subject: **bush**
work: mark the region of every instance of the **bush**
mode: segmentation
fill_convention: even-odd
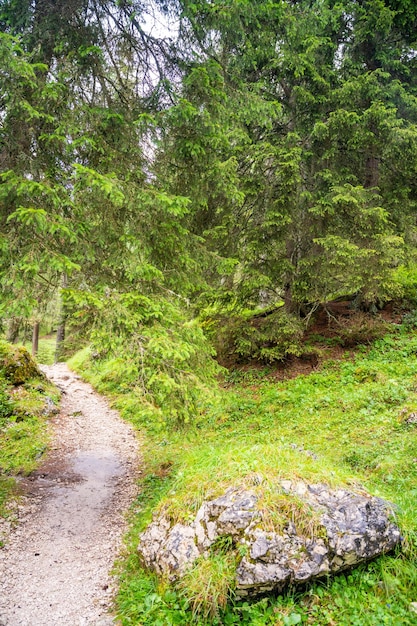
[[[276,361],[282,361],[289,356],[300,356],[303,352],[301,342],[304,330],[304,325],[298,317],[288,314],[281,308],[275,311],[256,314],[250,313],[235,315],[230,317],[220,316],[211,324],[211,332],[214,344],[220,361],[226,362],[230,359],[241,361],[256,360],[268,363]]]
[[[13,403],[7,391],[7,385],[4,380],[0,379],[0,429],[4,422],[12,415],[13,411]]]
[[[94,325],[90,333],[91,350],[81,357],[75,356],[71,361],[73,367],[90,374],[90,379],[100,391],[120,396],[119,403],[121,410],[134,407],[135,419],[144,424],[162,429],[178,428],[194,422],[199,413],[200,404],[216,389],[216,376],[221,369],[213,358],[213,350],[198,324],[188,318],[187,313],[176,303],[164,298],[148,297],[141,294],[112,292],[106,296],[106,305],[97,307]]]
[[[417,303],[417,264],[412,263],[408,266],[400,265],[394,272],[394,276],[397,286],[398,294],[394,295],[414,304]]]

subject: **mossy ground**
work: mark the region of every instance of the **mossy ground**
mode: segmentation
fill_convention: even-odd
[[[127,544],[127,554],[120,567],[121,585],[117,608],[122,624],[160,625],[181,624],[240,624],[286,626],[294,624],[357,626],[417,624],[417,614],[413,612],[411,603],[417,601],[417,511],[415,504],[417,489],[417,424],[407,418],[417,410],[417,332],[398,329],[369,347],[358,348],[355,355],[339,362],[329,360],[319,371],[290,380],[276,382],[270,369],[233,374],[225,381],[222,395],[204,407],[193,429],[169,434],[148,431],[144,453],[146,465],[141,494],[133,508],[131,532]],[[136,552],[139,531],[145,527],[157,507],[166,506],[173,518],[187,520],[194,514],[203,499],[219,494],[230,484],[253,482],[253,477],[259,475],[268,480],[292,477],[362,488],[392,501],[397,506],[397,518],[404,534],[403,547],[395,554],[385,556],[331,580],[326,579],[302,589],[292,589],[278,597],[271,596],[255,602],[233,602],[232,593],[226,608],[223,602],[218,611],[205,609],[198,615],[193,611],[198,603],[193,585],[176,589],[159,582],[141,569]],[[134,422],[134,410],[127,394],[114,396],[116,405]],[[216,572],[205,573],[211,581]],[[100,376],[90,371],[90,377]]]
[[[55,387],[37,372],[36,365],[23,346],[10,346],[2,342],[2,356],[0,360],[0,515],[6,514],[6,502],[15,490],[15,477],[19,475],[26,475],[34,470],[47,447],[48,439],[47,419],[44,414],[46,395],[57,402],[59,395]],[[23,363],[24,367],[15,367],[13,359],[17,359],[18,363]],[[12,384],[18,371],[19,384]]]

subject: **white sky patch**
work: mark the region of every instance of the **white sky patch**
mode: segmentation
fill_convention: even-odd
[[[157,39],[174,39],[177,37],[179,29],[179,19],[175,19],[171,16],[164,12],[160,11],[157,7],[154,6],[149,8],[149,9],[143,17],[143,28],[147,34]]]

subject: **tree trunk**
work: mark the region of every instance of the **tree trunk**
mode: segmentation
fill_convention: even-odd
[[[56,341],[55,362],[58,363],[62,355],[63,343],[65,339],[66,321],[66,312],[64,303],[63,303],[62,294],[60,297],[60,304],[59,323],[57,331]],[[67,275],[63,273],[62,280],[62,288],[67,287]]]
[[[365,182],[364,186],[367,188],[373,188],[379,186],[379,159],[374,156],[369,156],[366,161],[365,178]]]
[[[55,363],[59,362],[60,358],[62,354],[63,343],[65,339],[65,319],[61,318],[61,322],[58,327],[57,332],[56,340]]]
[[[299,246],[296,242],[298,238],[297,234],[290,235],[287,235],[286,248],[286,256],[290,269],[287,270],[283,287],[283,296],[286,312],[291,314],[297,312],[298,308],[298,303],[294,301],[293,292],[293,287],[294,277],[298,265],[300,253],[299,252]]]
[[[21,320],[18,318],[14,317],[9,320],[7,332],[6,336],[6,340],[10,343],[14,343],[17,341],[21,324]]]
[[[296,309],[296,304],[293,299],[292,294],[292,287],[290,283],[289,282],[284,285],[284,296],[283,296],[285,307],[285,311],[288,313],[294,313]]]
[[[32,356],[36,357],[36,356],[38,352],[39,344],[39,339],[40,323],[41,322],[37,321],[34,324],[33,328],[32,341]]]

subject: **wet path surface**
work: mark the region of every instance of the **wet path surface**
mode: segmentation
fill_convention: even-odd
[[[51,451],[42,467],[21,485],[25,494],[18,509],[18,523],[11,531],[4,548],[0,549],[0,626],[105,626],[116,623],[109,613],[114,589],[114,582],[109,573],[120,548],[122,535],[126,528],[124,514],[135,495],[135,478],[137,462],[137,446],[133,432],[107,404],[63,364],[43,368],[48,376],[62,390],[61,413],[54,418],[54,434]]]

